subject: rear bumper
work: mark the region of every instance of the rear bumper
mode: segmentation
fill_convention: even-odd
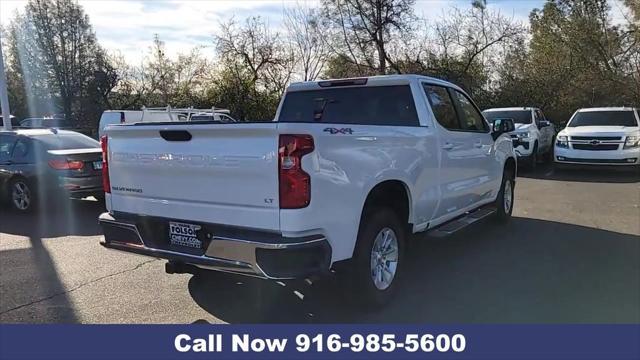
[[[554,162],[562,164],[601,165],[628,166],[638,165],[640,162],[640,149],[636,148],[632,149],[604,151],[578,150],[570,148],[564,148],[556,146],[554,156]]]
[[[66,190],[70,194],[76,196],[88,196],[103,193],[102,176],[71,177],[60,176],[58,179],[58,186]]]
[[[104,247],[196,266],[200,268],[260,277],[270,279],[294,279],[329,271],[331,259],[331,248],[325,237],[320,235],[301,238],[287,238],[276,234],[212,224],[202,224],[213,234],[202,253],[177,250],[168,245],[162,224],[172,219],[142,217],[129,214],[119,214],[115,216],[105,212],[98,218],[106,240],[100,244]],[[154,228],[150,230],[150,223]]]

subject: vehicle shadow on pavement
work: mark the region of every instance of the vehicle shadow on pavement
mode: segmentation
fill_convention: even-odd
[[[40,208],[30,213],[22,214],[11,211],[4,207],[0,207],[0,233],[40,238],[48,238],[75,235],[80,236],[89,236],[103,234],[98,224],[98,216],[105,211],[105,203],[89,200],[79,200],[71,199],[55,203],[41,204]]]
[[[209,273],[194,276],[189,283],[189,291],[196,303],[217,318],[232,323],[515,323],[640,323],[640,239],[638,235],[626,234],[558,222],[515,217],[506,227],[494,225],[490,220],[448,238],[430,238],[423,236],[415,238],[407,252],[407,265],[395,299],[385,308],[377,312],[365,312],[347,302],[343,290],[333,276],[310,285],[303,282],[288,283],[283,286],[273,282],[225,274]]]
[[[4,250],[0,251],[0,322],[4,323],[11,322],[64,323],[78,323],[73,305],[67,296],[67,292],[59,277],[55,264],[40,237],[33,236],[29,238],[31,247],[27,248]],[[20,318],[16,319],[11,315],[12,311],[22,309],[26,307],[28,311],[20,313]]]
[[[532,171],[525,169],[518,172],[518,177],[546,180],[601,183],[636,183],[640,182],[640,168],[624,168],[620,169],[612,168],[579,167],[573,168],[561,168],[551,164],[541,164],[536,170]]]

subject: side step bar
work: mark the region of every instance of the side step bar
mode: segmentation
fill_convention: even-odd
[[[427,231],[427,235],[434,237],[443,237],[451,235],[476,222],[494,214],[497,210],[493,207],[483,207],[452,220]]]

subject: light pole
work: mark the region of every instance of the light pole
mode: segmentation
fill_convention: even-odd
[[[6,79],[4,64],[4,57],[2,51],[2,33],[0,30],[0,105],[2,108],[2,113],[4,128],[6,130],[11,130],[12,128],[10,112]]]

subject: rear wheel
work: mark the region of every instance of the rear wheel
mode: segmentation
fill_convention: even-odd
[[[17,178],[10,181],[8,189],[8,198],[12,208],[17,211],[22,212],[28,212],[32,210],[35,205],[35,193],[30,187],[28,182],[23,178]]]
[[[512,214],[514,202],[515,177],[512,171],[505,169],[500,190],[495,203],[496,211],[496,219],[500,222],[506,222],[510,220]]]
[[[354,256],[346,270],[345,278],[352,299],[368,307],[380,307],[387,303],[392,297],[397,287],[398,281],[403,265],[403,258],[405,242],[405,229],[394,212],[387,208],[380,208],[366,211],[361,222]]]

